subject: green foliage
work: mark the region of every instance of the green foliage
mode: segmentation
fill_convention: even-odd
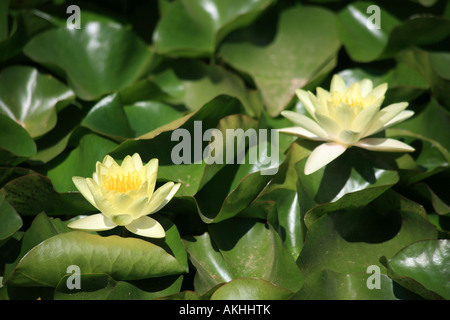
[[[0,299],[115,299],[258,300],[359,299],[389,300],[404,299],[450,299],[450,207],[450,4],[446,1],[307,1],[239,0],[79,1],[81,29],[67,28],[69,0],[16,1],[0,0]],[[223,148],[214,150],[220,155],[228,152],[226,130],[280,129],[293,125],[279,114],[285,109],[305,113],[305,108],[295,95],[296,88],[314,91],[318,85],[328,90],[332,74],[339,74],[348,84],[368,77],[375,85],[388,82],[385,104],[407,101],[415,116],[380,133],[412,145],[416,151],[410,154],[374,152],[352,147],[330,164],[310,175],[304,175],[305,161],[318,142],[279,135],[279,151],[269,142],[252,145],[241,136],[236,140],[244,151],[243,163],[207,163],[203,161],[175,164],[171,154],[181,141],[171,138],[177,128],[193,137],[186,145],[201,152],[216,140],[211,137],[195,139],[198,122],[204,131],[215,128],[226,138]],[[159,158],[158,185],[170,180],[182,184],[176,196],[154,217],[165,228],[166,236],[159,240],[123,233],[121,228],[96,232],[74,231],[66,226],[71,221],[98,211],[76,190],[72,176],[91,177],[97,163],[108,154],[118,160],[138,152],[144,162]],[[375,4],[380,10],[380,30],[367,27],[367,8]],[[267,154],[277,152],[278,163],[248,161],[255,150]],[[80,288],[68,288],[71,277],[68,266],[80,267]],[[367,268],[379,268],[379,289],[369,287],[374,275]],[[263,174],[275,167],[274,174]]]

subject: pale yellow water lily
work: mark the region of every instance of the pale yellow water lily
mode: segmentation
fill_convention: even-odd
[[[158,221],[148,216],[162,209],[173,197],[180,187],[180,183],[168,182],[155,190],[158,168],[158,159],[152,159],[144,166],[138,153],[131,156],[126,156],[120,166],[109,154],[104,158],[103,162],[97,162],[93,178],[73,177],[73,182],[82,195],[95,207],[101,212],[69,223],[68,227],[79,230],[105,231],[122,225],[131,232],[145,237],[160,238],[165,237],[165,231]]]
[[[373,151],[396,152],[411,152],[415,149],[400,141],[387,138],[370,138],[368,137],[411,117],[415,112],[406,109],[409,103],[405,102],[395,103],[381,109],[380,108],[384,100],[387,89],[387,83],[380,84],[374,88],[371,80],[367,79],[354,83],[348,87],[339,75],[334,75],[332,79],[329,92],[320,87],[316,88],[316,95],[301,89],[295,91],[298,97],[312,118],[292,111],[283,111],[282,115],[293,122],[296,126],[287,128],[279,129],[280,132],[318,141],[327,141],[314,149],[307,160],[304,171],[307,176],[325,166],[343,153],[351,146],[355,146]]]

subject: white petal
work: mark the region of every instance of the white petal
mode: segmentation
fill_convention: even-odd
[[[376,151],[393,152],[411,152],[416,150],[408,145],[400,141],[394,139],[384,138],[369,138],[361,140],[354,145],[368,150]]]
[[[68,226],[70,228],[79,230],[100,231],[108,230],[112,229],[118,225],[112,222],[109,218],[100,213],[99,213],[76,220],[69,223]]]
[[[164,203],[165,205],[165,200],[170,194],[174,186],[174,182],[167,182],[162,186],[157,189],[153,194],[151,198],[147,198],[147,203],[146,201],[145,207],[141,207],[140,201],[132,204],[128,210],[137,210],[133,214],[133,216],[138,217],[150,214],[155,213],[160,206]]]
[[[291,135],[302,137],[307,139],[314,140],[323,141],[324,139],[305,129],[300,127],[288,127],[290,128],[286,128],[278,129],[278,132]]]
[[[72,180],[75,185],[80,192],[92,205],[98,209],[95,203],[94,198],[87,184],[86,178],[78,177],[76,176],[72,178]]]
[[[133,202],[134,201],[133,197],[125,193],[117,192],[110,192],[113,194],[111,198],[115,206],[119,212],[126,212],[128,208]]]
[[[92,179],[88,178],[87,180],[86,178],[87,185],[94,199],[96,207],[104,214],[109,217],[120,213],[114,205],[106,198],[105,198],[100,189],[100,188],[96,182]]]
[[[111,156],[107,155],[104,158],[102,163],[108,168],[114,163],[116,163],[116,162]]]
[[[410,110],[406,110],[404,111],[403,111],[392,119],[387,123],[384,126],[384,128],[386,128],[390,127],[407,119],[413,116],[414,115],[414,111]]]
[[[133,159],[129,155],[125,157],[121,165],[122,171],[124,175],[126,175],[128,174],[136,171]]]
[[[369,79],[363,79],[360,83],[361,94],[364,98],[365,97],[371,92],[373,88],[373,84],[371,80]]]
[[[308,158],[305,167],[305,175],[308,175],[316,171],[325,166],[343,153],[344,153],[347,147],[338,143],[331,142],[322,144],[314,149]]]
[[[341,128],[334,119],[322,114],[316,114],[317,118],[318,124],[326,133],[328,137],[332,139],[336,139],[339,135]]]
[[[133,217],[135,219],[136,219],[142,216],[148,215],[151,211],[149,207],[149,198],[146,196],[135,200],[127,209],[127,213]]]
[[[310,92],[308,92],[309,97],[314,106],[315,110],[315,115],[312,115],[315,117],[318,113],[326,115],[328,115],[328,109],[326,104],[322,104],[320,100]]]
[[[135,220],[131,223],[125,226],[129,231],[135,234],[146,237],[157,238],[163,238],[165,235],[165,231],[159,222],[152,218],[147,216],[143,216]]]
[[[350,129],[353,121],[355,117],[355,114],[353,108],[349,105],[345,103],[341,103],[341,104],[335,107],[334,110],[333,119],[339,124],[341,128],[346,128]]]
[[[330,88],[330,93],[332,93],[335,91],[337,91],[341,93],[342,95],[346,93],[347,87],[344,81],[341,77],[336,74],[337,75],[334,75],[331,81]]]
[[[281,114],[288,119],[296,124],[296,125],[301,127],[305,129],[319,137],[326,139],[327,135],[325,131],[313,120],[304,115],[291,111],[282,111]]]
[[[370,125],[374,120],[379,110],[379,106],[376,104],[373,105],[368,107],[362,110],[354,119],[352,123],[351,128],[353,131],[362,132],[366,131]]]
[[[143,166],[142,160],[139,154],[138,153],[134,153],[136,154],[133,154],[132,159],[134,163],[134,166],[137,171],[139,171]]]
[[[154,213],[162,209],[174,196],[178,191],[181,186],[181,183],[176,183],[172,188],[170,192],[165,198],[163,202],[155,209],[150,213]]]
[[[320,87],[317,87],[316,92],[317,97],[319,101],[320,101],[323,106],[326,106],[328,102],[331,98],[331,94],[327,91]]]
[[[155,158],[151,160],[145,165],[146,171],[146,177],[148,184],[148,189],[152,194],[156,183],[158,170],[159,160]],[[150,193],[149,196],[151,195]]]
[[[340,132],[339,137],[339,142],[341,142],[343,144],[350,146],[354,144],[360,140],[361,134],[360,132],[356,132],[349,130],[344,130]]]
[[[374,88],[368,95],[374,95],[377,99],[382,98],[384,97],[388,87],[387,83],[383,83]]]
[[[375,117],[372,124],[364,134],[364,136],[368,136],[378,132],[382,130],[387,123],[393,119],[405,109],[407,108],[408,104],[407,102],[398,103],[392,104],[380,110]]]
[[[301,89],[297,89],[296,92],[296,94],[299,99],[303,104],[309,113],[313,118],[315,114],[315,110],[314,106],[311,101],[307,92]]]

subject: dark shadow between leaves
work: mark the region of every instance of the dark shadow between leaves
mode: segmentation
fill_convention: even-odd
[[[337,211],[329,214],[334,224],[336,230],[343,239],[348,242],[362,242],[374,244],[388,241],[394,238],[400,230],[402,225],[402,218],[401,213],[397,210],[393,210],[389,209],[389,206],[385,206],[384,210],[380,211],[381,208],[371,204],[365,207],[353,210]]]
[[[241,218],[232,218],[219,223],[209,225],[210,230],[210,234],[213,241],[217,247],[221,251],[229,251],[233,249],[241,238],[247,234],[259,221],[255,219]]]
[[[197,202],[201,211],[207,218],[214,219],[218,213],[219,213],[224,201],[230,192],[230,188],[232,184],[236,174],[239,168],[239,165],[226,165],[209,181],[208,181],[196,195]]]

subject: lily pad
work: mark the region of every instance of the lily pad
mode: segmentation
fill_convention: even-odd
[[[143,42],[131,31],[119,25],[96,22],[91,22],[81,29],[70,29],[65,27],[46,31],[36,36],[28,43],[24,49],[25,54],[33,60],[45,65],[56,66],[64,72],[70,85],[78,96],[85,100],[94,100],[104,95],[124,88],[136,81],[149,67],[152,63],[153,55]]]
[[[238,278],[227,283],[220,287],[213,293],[210,299],[213,300],[287,300],[293,293],[286,289],[275,285],[265,280],[254,278]]]
[[[106,273],[118,280],[134,280],[185,273],[185,270],[174,257],[161,248],[151,243],[138,239],[113,236],[104,237],[76,231],[57,235],[44,241],[32,249],[28,253],[19,263],[12,274],[6,279],[6,283],[11,285],[32,286],[45,286],[56,287],[60,281],[62,277],[66,275],[68,266],[77,265],[83,273]],[[41,268],[34,268],[37,264]]]
[[[395,294],[395,290],[393,282],[386,274],[379,274],[379,288],[374,288],[370,289],[367,285],[368,278],[373,274],[369,273],[339,273],[328,270],[323,270],[312,275],[306,279],[304,284],[300,291],[295,294],[291,299],[296,300],[398,300]]]
[[[236,69],[251,76],[260,91],[267,109],[271,116],[277,116],[286,107],[293,97],[296,89],[303,87],[321,75],[325,74],[333,68],[340,44],[335,27],[335,14],[323,8],[308,6],[297,6],[283,11],[279,14],[279,20],[276,26],[263,20],[242,31],[237,32],[232,36],[221,46],[220,55],[232,66]],[[261,30],[266,30],[262,34]]]
[[[0,195],[0,224],[2,225],[2,229],[0,231],[0,241],[5,239],[9,237],[22,227],[23,223],[21,218],[14,209],[5,199],[4,195]]]
[[[180,118],[183,114],[170,106],[156,101],[139,101],[129,105],[124,104],[119,94],[115,93],[104,98],[94,105],[83,120],[82,125],[96,132],[113,137],[124,138],[136,138],[145,134],[151,132]]]
[[[10,117],[23,126],[33,138],[40,136],[51,130],[56,125],[57,117],[57,112],[71,102],[75,97],[73,91],[68,88],[50,75],[46,75],[39,73],[37,69],[23,66],[15,66],[4,69],[0,74],[0,112]]]
[[[354,61],[361,62],[369,62],[380,59],[390,58],[402,49],[412,46],[419,45],[428,45],[439,42],[449,36],[450,24],[450,20],[441,17],[428,14],[418,15],[413,15],[403,22],[387,9],[374,2],[360,1],[359,2],[351,3],[338,14],[338,21],[337,25],[340,38],[348,53]],[[374,10],[368,11],[369,8]]]
[[[159,22],[154,33],[153,38],[158,53],[166,55],[172,55],[186,57],[197,57],[208,56],[214,53],[217,46],[229,32],[249,24],[271,4],[275,1],[271,0],[255,0],[257,1],[245,0],[230,3],[222,0],[210,0],[206,1],[192,0],[181,0],[166,5],[162,17]]]
[[[305,222],[307,227],[313,224],[319,217],[328,212],[345,209],[358,208],[366,205],[385,192],[399,181],[399,177],[395,167],[389,158],[382,158],[373,157],[370,152],[356,148],[347,150],[344,154],[326,167],[310,175],[304,175],[304,167],[306,159],[301,160],[297,165],[298,175],[298,190],[300,207],[304,215]]]
[[[86,201],[82,195],[78,193],[58,193],[54,188],[51,180],[46,177],[36,173],[25,175],[12,180],[5,185],[0,190],[0,195],[4,195],[6,199],[15,209],[20,215],[27,216],[31,216],[36,215],[43,211],[52,215],[76,215],[91,211],[96,210],[90,203]]]
[[[82,136],[77,147],[70,152],[69,156],[62,154],[46,164],[47,171],[47,175],[51,180],[55,189],[59,192],[78,191],[72,181],[72,176],[91,177],[95,169],[96,161],[102,161],[107,154],[117,146],[115,142],[91,133]]]
[[[437,230],[424,216],[412,210],[410,206],[398,205],[400,206],[385,205],[396,199],[385,198],[387,195],[379,198],[370,204],[366,206],[351,210],[337,211],[324,215],[309,227],[306,241],[297,262],[303,273],[307,276],[315,272],[326,269],[340,273],[365,273],[368,266],[375,265],[379,267],[382,273],[386,273],[386,269],[379,260],[384,256],[390,259],[400,250],[408,245],[420,240],[437,238]]]
[[[1,156],[0,165],[15,165],[36,154],[37,148],[35,143],[26,130],[11,118],[0,113],[0,153]]]
[[[407,288],[428,299],[450,299],[450,284],[449,280],[450,252],[450,242],[443,239],[441,240],[426,240],[417,242],[410,245],[400,251],[388,261],[388,275]]]
[[[80,289],[69,289],[67,285],[70,275],[65,275],[61,280],[55,290],[55,300],[151,300],[178,293],[181,288],[183,276],[171,276],[139,281],[117,281],[107,274],[80,274]]]
[[[199,271],[196,276],[196,291],[204,293],[219,283],[242,277],[255,277],[263,279],[289,290],[296,291],[300,288],[303,282],[303,275],[297,267],[292,257],[284,248],[278,235],[270,226],[252,219],[234,218],[210,226],[210,233],[197,237],[193,237],[185,240],[190,259]]]

